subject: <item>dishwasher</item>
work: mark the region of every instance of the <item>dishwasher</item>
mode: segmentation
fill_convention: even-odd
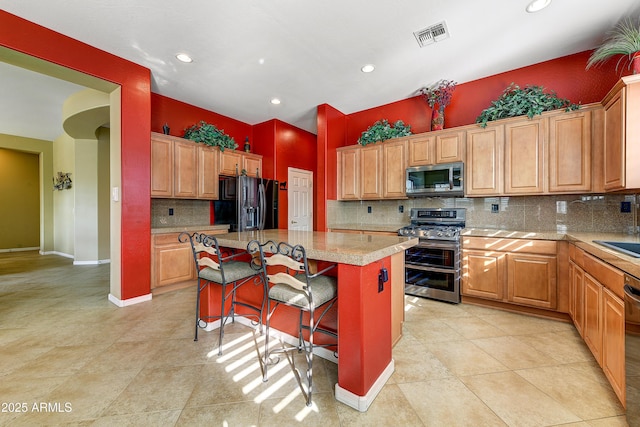
[[[625,314],[625,349],[626,391],[626,415],[629,426],[640,426],[640,279],[625,274],[624,296]]]

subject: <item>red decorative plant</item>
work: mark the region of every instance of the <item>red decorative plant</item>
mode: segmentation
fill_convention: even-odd
[[[446,80],[441,80],[433,86],[428,88],[421,88],[420,92],[430,107],[433,108],[437,104],[441,108],[445,108],[451,102],[452,94],[456,87],[457,83],[458,82]]]

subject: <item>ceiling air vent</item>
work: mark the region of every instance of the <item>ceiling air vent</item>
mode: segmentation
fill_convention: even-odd
[[[414,35],[420,47],[423,47],[430,44],[434,42],[443,40],[450,37],[445,21],[436,24],[419,31],[414,32]]]

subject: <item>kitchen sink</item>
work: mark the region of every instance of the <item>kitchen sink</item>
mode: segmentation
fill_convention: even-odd
[[[640,258],[640,243],[607,241],[595,240],[593,241],[599,244],[610,248],[625,254],[638,258]]]

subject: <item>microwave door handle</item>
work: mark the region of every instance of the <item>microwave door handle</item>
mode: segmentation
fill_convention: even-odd
[[[449,182],[450,190],[453,190],[453,167],[449,168]]]

